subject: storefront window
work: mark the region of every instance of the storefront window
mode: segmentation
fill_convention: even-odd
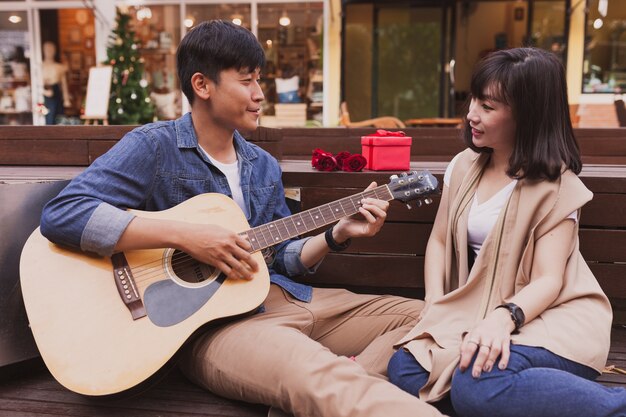
[[[265,100],[261,123],[268,126],[304,126],[308,119],[310,124],[317,125],[322,123],[323,84],[322,79],[322,27],[323,3],[319,2],[309,3],[267,3],[258,5],[258,38],[266,53],[267,66],[263,70]]]
[[[37,101],[36,111],[46,124],[81,124],[80,115],[85,99],[87,82],[90,68],[96,65],[95,48],[95,31],[93,14],[86,9],[44,9],[39,11],[39,17],[41,32],[42,66],[34,73],[39,79],[35,82]]]
[[[0,124],[32,124],[32,109],[30,67],[30,52],[29,33],[26,12],[0,12]]]
[[[187,5],[187,14],[184,21],[184,25],[188,29],[203,21],[219,19],[222,20],[229,20],[238,25],[251,29],[251,13],[249,4],[222,4],[218,5]]]
[[[178,5],[170,5],[160,6],[152,5],[150,6],[137,6],[129,9],[136,35],[140,42],[140,54],[144,61],[145,76],[149,84],[150,96],[156,108],[158,120],[172,120],[182,115],[182,97],[176,71],[176,49],[180,41],[180,10]]]
[[[626,91],[626,11],[622,0],[590,0],[586,20],[585,53],[583,68],[583,93],[621,93]]]

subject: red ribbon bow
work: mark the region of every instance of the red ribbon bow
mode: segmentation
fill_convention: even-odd
[[[402,137],[406,136],[404,131],[389,131],[382,129],[378,129],[375,134],[369,135],[370,136],[376,136],[383,137],[387,136]]]

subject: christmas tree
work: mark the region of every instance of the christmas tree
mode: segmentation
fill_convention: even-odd
[[[139,43],[130,25],[131,16],[118,8],[116,20],[117,26],[110,35],[107,50],[108,62],[113,68],[109,106],[109,123],[114,124],[143,124],[154,121],[155,110],[147,89],[148,83],[144,76],[144,60],[139,54]]]

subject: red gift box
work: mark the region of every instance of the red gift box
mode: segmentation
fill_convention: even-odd
[[[362,153],[367,161],[366,169],[373,170],[408,170],[410,163],[410,150],[412,141],[412,137],[406,137],[403,131],[392,132],[380,129],[376,133],[368,136],[361,137]]]

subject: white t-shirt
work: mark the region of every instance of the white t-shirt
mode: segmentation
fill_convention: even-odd
[[[468,217],[468,244],[474,251],[477,256],[483,243],[495,224],[502,209],[506,204],[514,189],[518,181],[514,179],[490,198],[482,203],[478,205],[477,195],[474,196]],[[444,175],[444,185],[449,186],[451,175],[455,164],[460,154],[457,154],[450,163],[447,168]],[[567,218],[577,221],[577,211],[573,211]]]
[[[218,161],[213,158],[201,147],[200,148],[214,166],[216,166],[226,177],[229,187],[231,191],[233,200],[238,204],[247,217],[248,215],[242,190],[240,183],[239,166],[239,162],[238,160],[233,163],[226,164]]]

